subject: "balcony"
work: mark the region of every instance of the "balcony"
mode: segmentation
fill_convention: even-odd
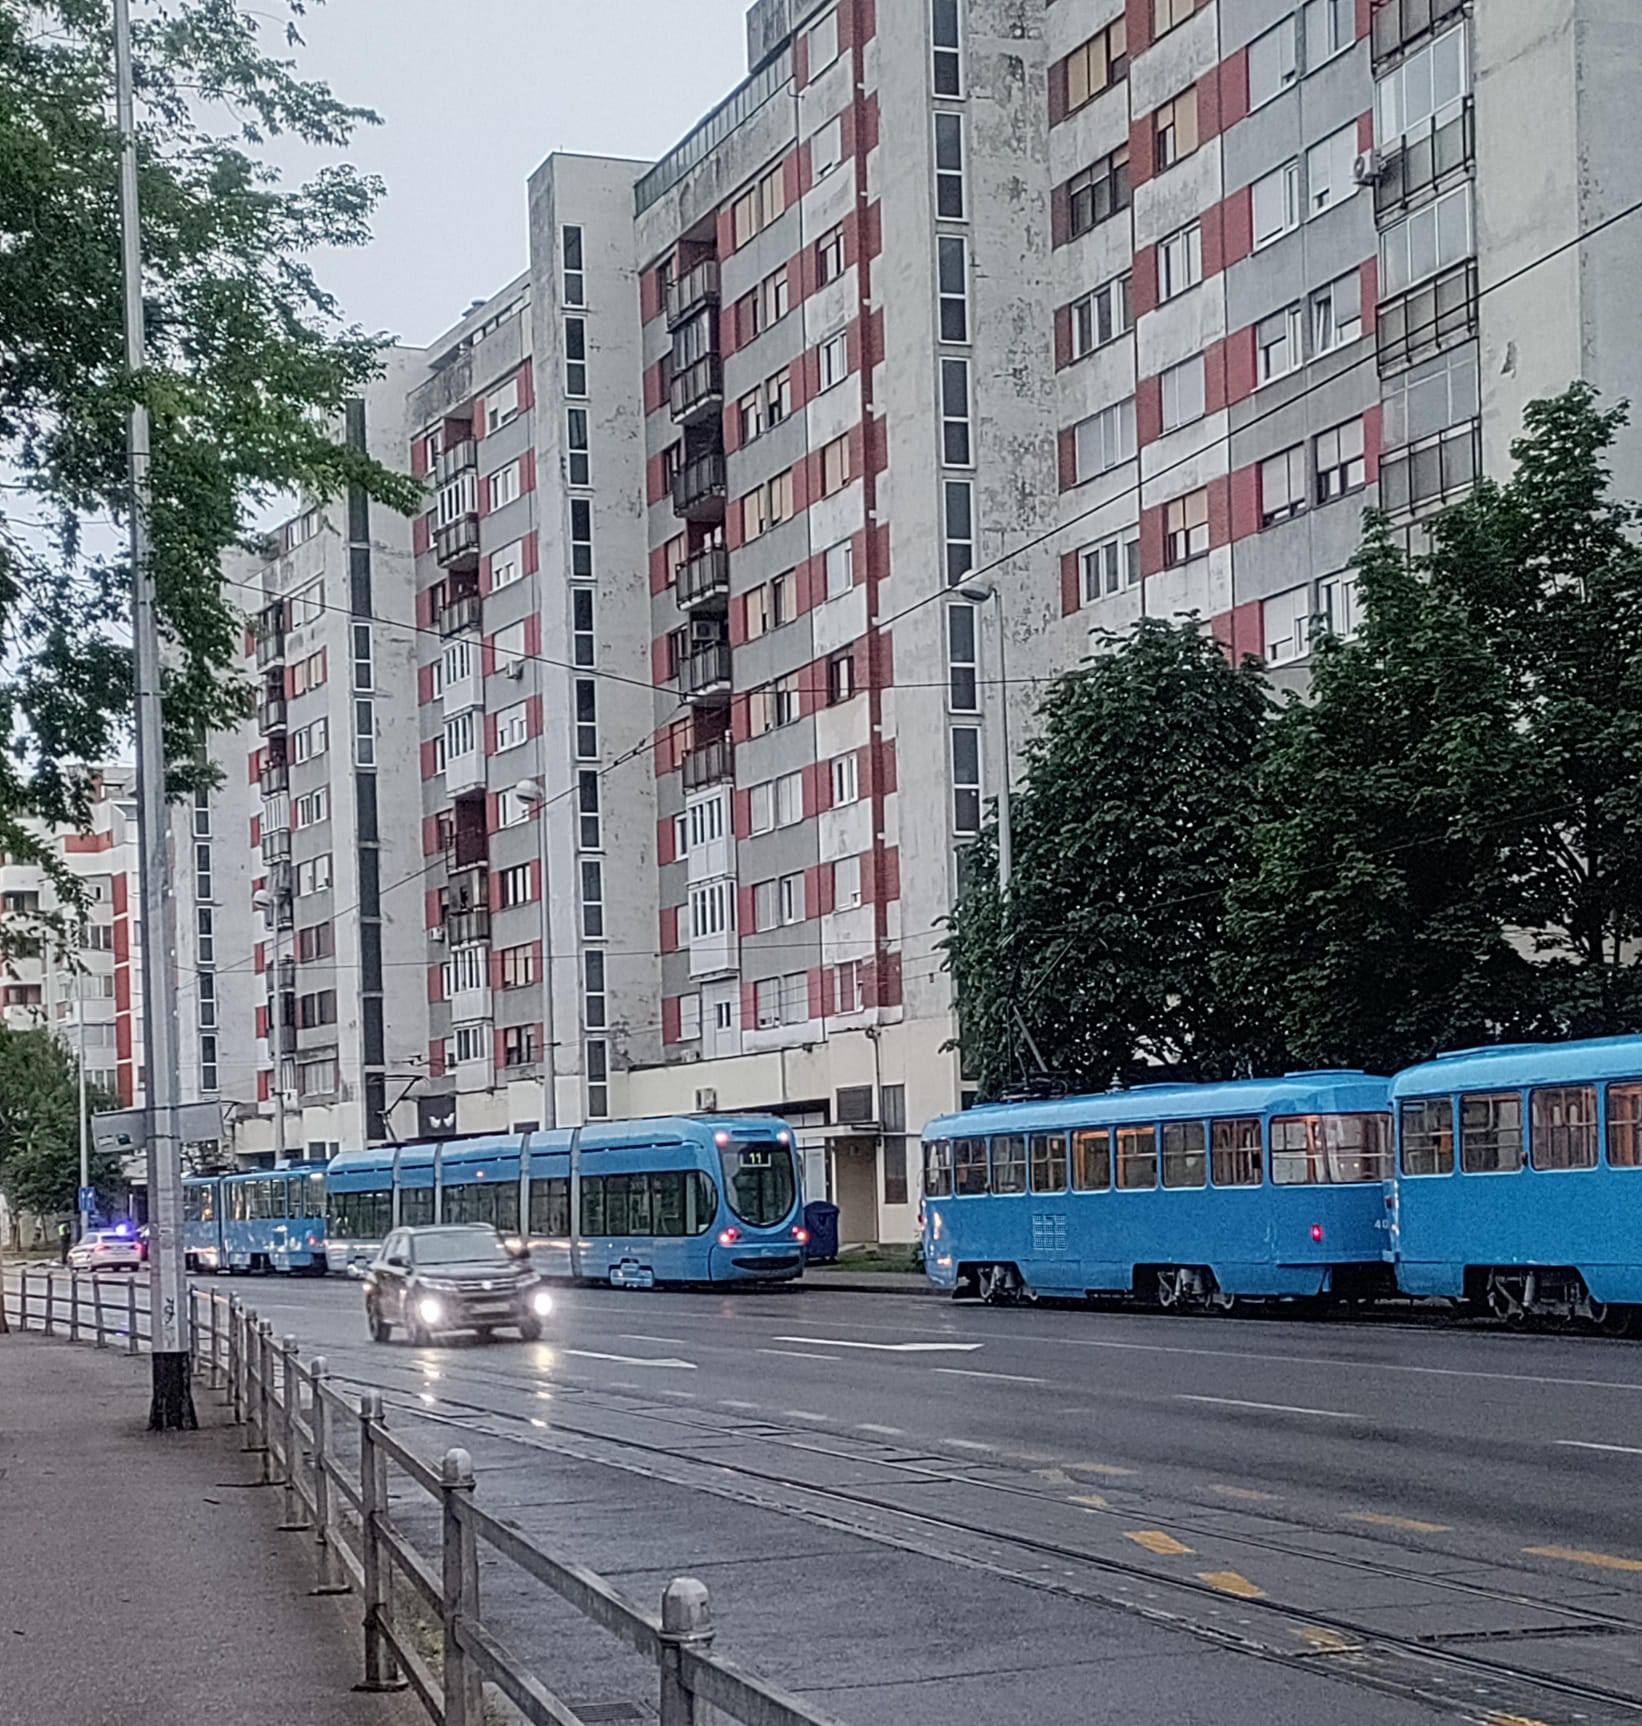
[[[1474,116],[1471,102],[1468,98],[1436,115],[1427,123],[1399,140],[1396,148],[1380,153],[1374,189],[1376,217],[1381,217],[1465,171],[1474,158]]]
[[[715,450],[686,463],[674,476],[672,482],[673,507],[676,515],[687,520],[704,522],[719,521],[723,518],[727,486],[725,454]]]
[[[458,483],[465,473],[477,473],[477,447],[474,439],[468,438],[456,442],[441,451],[436,460],[435,483],[440,488]]]
[[[260,771],[260,790],[265,797],[273,796],[288,789],[289,783],[289,768],[285,761],[268,762]]]
[[[680,609],[687,612],[722,612],[727,605],[729,590],[728,550],[722,546],[711,546],[699,552],[681,567],[675,585],[675,596]]]
[[[721,737],[689,751],[684,758],[682,772],[683,784],[686,791],[700,790],[729,780],[733,774],[733,746],[729,737]]]
[[[446,791],[450,796],[459,798],[475,791],[484,791],[486,783],[486,759],[479,744],[483,724],[476,719],[471,728],[475,736],[475,746],[455,755],[447,751],[444,774]]]
[[[679,695],[687,702],[698,705],[717,705],[728,701],[731,693],[731,651],[727,644],[719,643],[697,649],[682,660],[678,671]]]
[[[447,523],[436,527],[434,531],[434,548],[436,559],[442,567],[460,570],[477,568],[479,559],[479,522],[476,514],[464,513]]]
[[[722,361],[717,353],[709,353],[672,375],[670,389],[671,412],[674,422],[690,424],[720,410],[723,399]]]
[[[282,862],[288,862],[291,856],[291,833],[288,827],[264,830],[261,841],[261,853],[264,864],[270,867]]]
[[[709,258],[701,261],[680,278],[668,283],[666,297],[666,317],[669,331],[687,322],[699,310],[718,303],[720,298],[720,270],[717,258]]]
[[[451,947],[489,942],[490,937],[491,912],[487,906],[475,906],[469,910],[447,910],[443,924],[447,942]]]
[[[265,623],[258,628],[256,639],[256,659],[260,670],[283,660],[285,656],[285,636],[283,627],[267,627]]]
[[[438,625],[441,635],[449,637],[468,629],[479,629],[482,619],[482,601],[478,592],[469,592],[449,599],[438,615]]]
[[[283,694],[267,694],[258,705],[258,722],[261,733],[265,736],[283,732],[287,729],[288,709],[286,698]]]

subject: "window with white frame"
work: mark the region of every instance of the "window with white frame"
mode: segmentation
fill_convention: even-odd
[[[814,180],[819,181],[839,165],[843,154],[843,118],[840,113],[818,128],[811,138],[811,166]]]
[[[819,353],[819,388],[823,393],[844,381],[849,371],[847,332],[841,331],[823,341]]]
[[[1311,301],[1311,341],[1313,354],[1319,356],[1357,340],[1362,333],[1361,310],[1361,273],[1354,268],[1312,294]]]
[[[358,691],[368,691],[374,689],[374,658],[370,624],[357,622],[352,628],[353,686]]]
[[[597,636],[595,626],[595,597],[593,588],[578,586],[570,589],[572,661],[577,668],[592,668],[597,658]]]
[[[1160,302],[1166,302],[1202,282],[1202,244],[1200,223],[1194,222],[1186,227],[1164,238],[1158,244],[1158,293]]]
[[[1395,295],[1471,255],[1472,248],[1470,186],[1460,186],[1381,231],[1380,244],[1381,291],[1384,296]]]
[[[1253,220],[1253,245],[1257,249],[1276,240],[1298,226],[1300,219],[1300,167],[1297,160],[1290,160],[1255,181],[1252,190]]]
[[[834,757],[831,763],[831,778],[832,802],[835,807],[852,804],[859,800],[859,776],[857,756],[852,752]]]
[[[962,235],[941,235],[937,242],[937,276],[940,340],[950,343],[966,343],[969,339],[968,290],[968,258],[967,241]],[[825,357],[823,353],[823,378],[826,372]],[[844,357],[847,370],[847,353]]]
[[[780,776],[775,782],[776,825],[783,828],[797,824],[803,820],[804,810],[803,777],[802,770]]]
[[[574,407],[567,408],[566,423],[567,482],[573,486],[586,487],[590,485],[589,412],[585,407]]]
[[[447,761],[470,753],[476,748],[477,734],[475,718],[473,712],[464,712],[447,719],[443,733],[444,747]]]
[[[287,619],[289,627],[295,628],[317,621],[325,609],[323,578],[309,583],[292,594],[287,602]]]
[[[806,972],[800,971],[784,975],[781,980],[781,1018],[783,1024],[801,1024],[809,1018],[809,1001],[808,976]]]
[[[1308,73],[1351,46],[1356,38],[1355,0],[1306,0],[1301,10],[1306,69]]]
[[[528,740],[529,733],[528,718],[528,703],[520,702],[499,711],[496,717],[496,749],[498,753],[520,746]]]
[[[523,541],[515,541],[493,553],[491,559],[491,590],[496,591],[512,585],[524,576]]]
[[[1358,152],[1357,126],[1354,121],[1311,146],[1307,152],[1307,218],[1312,218],[1350,199],[1359,190],[1354,168]]]
[[[681,997],[679,1003],[679,1036],[681,1041],[694,1041],[700,1039],[702,1024],[702,1004],[700,993],[692,993]]]
[[[492,511],[498,510],[515,501],[522,495],[521,459],[517,458],[489,474],[488,484],[489,506]]]
[[[862,965],[858,959],[838,963],[834,973],[834,1011],[839,1014],[855,1014],[863,1009]]]
[[[1266,662],[1272,666],[1280,666],[1301,659],[1308,650],[1313,606],[1311,585],[1307,583],[1266,599],[1262,606]]]
[[[1459,109],[1469,89],[1469,72],[1465,42],[1466,26],[1462,23],[1409,54],[1394,70],[1376,82],[1376,141],[1383,147],[1394,145],[1404,137],[1435,123],[1439,125]]]
[[[718,841],[725,836],[725,801],[721,792],[693,801],[686,813],[688,828],[688,844],[690,849]]]
[[[1130,301],[1131,276],[1126,273],[1103,284],[1071,303],[1071,358],[1077,360],[1132,328]]]
[[[942,220],[962,221],[966,215],[963,118],[959,113],[939,110],[934,117],[937,216]]]
[[[749,788],[749,832],[754,835],[775,831],[775,781],[766,781]]]
[[[689,901],[691,938],[695,940],[708,939],[725,933],[731,928],[732,884],[726,880],[721,879],[695,886],[691,889]]]
[[[297,897],[305,897],[330,888],[332,880],[332,859],[329,853],[299,862],[295,868]]]
[[[1315,494],[1317,503],[1324,504],[1366,484],[1364,421],[1356,418],[1318,434],[1314,441]]]
[[[354,700],[354,758],[357,766],[375,766],[376,733],[373,701],[368,698]]]
[[[535,805],[515,787],[507,787],[498,794],[497,813],[498,827],[503,829],[525,824],[530,820]]]
[[[443,979],[445,998],[449,1000],[459,993],[471,992],[484,986],[486,975],[484,949],[476,944],[455,949],[443,964]]]
[[[952,729],[950,744],[953,786],[953,831],[961,836],[978,834],[981,826],[981,783],[980,730],[973,726],[957,726]]]
[[[1086,548],[1080,554],[1083,599],[1085,603],[1116,594],[1126,588],[1138,586],[1140,581],[1139,538],[1131,532],[1113,536]]]
[[[472,678],[474,666],[473,644],[469,638],[459,637],[446,645],[441,656],[440,669],[438,681],[441,692]]]
[[[497,902],[499,908],[511,908],[531,902],[533,895],[532,869],[530,863],[522,863],[499,870],[496,876]]]
[[[1298,368],[1303,361],[1301,308],[1291,306],[1260,320],[1255,329],[1256,386],[1262,386],[1286,375]]]
[[[1305,450],[1302,444],[1262,460],[1259,470],[1260,511],[1261,526],[1269,526],[1289,519],[1306,509],[1308,492],[1305,467]]]
[[[1136,451],[1135,409],[1132,397],[1100,411],[1080,422],[1074,429],[1075,481],[1081,483],[1133,458]]]
[[[970,384],[969,363],[966,359],[943,358],[940,364],[942,407],[942,443],[943,461],[947,466],[966,467],[972,464],[972,445],[970,421]]]
[[[1464,346],[1387,377],[1383,385],[1384,403],[1383,436],[1388,449],[1423,439],[1474,418],[1479,414],[1477,353],[1474,347]]]
[[[954,712],[971,713],[979,710],[977,621],[974,606],[954,603],[947,607],[949,705]]]
[[[575,714],[575,751],[578,759],[596,759],[598,754],[597,687],[593,679],[579,679],[575,681],[573,694]]]
[[[1166,502],[1164,518],[1164,567],[1175,567],[1208,552],[1210,548],[1208,493],[1205,487]]]
[[[599,773],[582,769],[578,774],[578,839],[580,847],[585,850],[602,850],[602,816]]]
[[[1249,103],[1251,110],[1260,107],[1296,82],[1299,76],[1296,16],[1292,13],[1251,43],[1248,50]]]
[[[834,8],[825,14],[805,31],[808,77],[812,80],[823,70],[836,61],[839,55],[839,29],[838,10]]]
[[[794,872],[780,877],[778,885],[779,918],[782,925],[787,926],[799,924],[805,921],[807,916],[805,875],[801,872]]]
[[[946,577],[949,585],[956,585],[973,569],[974,551],[973,488],[968,480],[945,480],[943,484],[943,527]]]
[[[852,591],[854,586],[853,557],[853,541],[844,540],[828,548],[824,554],[826,598],[830,600],[842,597]]]
[[[579,865],[582,931],[584,936],[590,939],[602,938],[605,932],[603,878],[602,864],[595,858],[583,858]]]
[[[330,789],[323,786],[293,799],[293,828],[301,829],[327,821],[330,816]]]
[[[1203,417],[1206,407],[1204,355],[1196,354],[1162,372],[1160,379],[1161,396],[1162,428],[1166,433]]]
[[[560,256],[563,273],[563,299],[567,306],[581,306],[585,304],[585,273],[583,229],[579,226],[566,224],[561,230]]]
[[[1329,633],[1344,641],[1353,639],[1358,633],[1362,619],[1358,596],[1356,571],[1348,570],[1334,576],[1325,578],[1319,584],[1319,608]]]
[[[837,860],[833,865],[833,902],[835,910],[845,910],[857,907],[862,903],[862,882],[861,859],[858,854]]]
[[[1071,237],[1076,238],[1130,207],[1132,192],[1128,145],[1124,144],[1090,165],[1072,178],[1067,187],[1069,232]]]
[[[933,93],[945,97],[959,97],[962,93],[961,29],[959,13],[959,0],[932,0]]]
[[[754,884],[752,892],[753,908],[753,933],[764,932],[776,927],[779,921],[779,905],[778,882],[774,877]]]
[[[520,408],[520,391],[519,378],[515,376],[486,394],[484,401],[486,435],[494,434],[518,415]]]
[[[459,1065],[486,1059],[489,1053],[490,1027],[488,1023],[458,1025],[453,1029],[452,1042],[454,1060]]]
[[[588,396],[588,377],[586,321],[583,317],[565,317],[564,324],[565,369],[565,392],[568,396],[582,398]]]
[[[776,1028],[781,1022],[781,981],[779,977],[771,977],[757,980],[754,985],[755,1028],[760,1029]]]

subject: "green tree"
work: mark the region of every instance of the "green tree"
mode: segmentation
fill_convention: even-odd
[[[79,1183],[78,1067],[73,1055],[45,1029],[14,1030],[0,1026],[0,1188],[16,1207],[42,1215],[75,1210]],[[105,1207],[116,1195],[119,1187],[119,1159],[92,1150],[91,1178]],[[88,1113],[118,1105],[95,1087],[88,1087]]]
[[[344,165],[327,166],[305,184],[287,186],[259,154],[279,134],[323,150],[339,150],[368,115],[295,72],[301,0],[254,8],[226,0],[138,0],[134,29],[149,369],[135,380],[125,368],[117,207],[118,142],[111,111],[111,13],[108,0],[0,0],[0,474],[0,850],[49,864],[26,820],[85,825],[89,785],[73,764],[105,761],[119,750],[131,698],[130,659],[121,632],[129,607],[129,571],[106,524],[126,515],[125,419],[135,391],[153,411],[153,557],[168,667],[165,701],[169,754],[182,784],[203,730],[235,720],[245,697],[234,676],[243,609],[217,578],[223,552],[245,542],[257,510],[287,490],[329,497],[352,484],[405,509],[414,489],[338,437],[339,410],[379,368],[380,342],[346,326],[306,260],[319,248],[363,243],[379,185]]]
[[[1080,1087],[1103,1088],[1147,1063],[1162,1063],[1196,1079],[1234,1074],[1270,1059],[1270,1033],[1222,983],[1219,964],[1227,889],[1249,859],[1259,770],[1272,699],[1257,663],[1235,665],[1201,625],[1150,620],[1051,687],[1040,709],[1040,728],[1025,750],[1024,785],[1012,804],[1013,880],[1007,897],[999,893],[995,820],[974,847],[944,950],[957,987],[965,1065],[990,1096],[1032,1071],[1023,1023],[1049,1069]]]

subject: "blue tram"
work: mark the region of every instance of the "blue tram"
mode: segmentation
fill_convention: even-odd
[[[317,1166],[185,1179],[184,1186],[184,1245],[187,1262],[194,1268],[237,1272],[266,1271],[323,1274],[326,1268],[325,1239],[325,1171]]]
[[[1460,1298],[1513,1321],[1535,1314],[1614,1324],[1631,1321],[1642,1300],[1642,1037],[1624,1036],[1558,1044],[1505,1046],[1453,1052],[1401,1072],[1393,1082],[1399,1161],[1394,1235],[1401,1288],[1410,1295]]]
[[[537,1265],[549,1274],[641,1288],[663,1283],[723,1283],[789,1280],[801,1276],[806,1235],[797,1158],[787,1126],[773,1117],[670,1118],[594,1123],[577,1129],[429,1143],[342,1153],[329,1166],[328,1258],[332,1269],[353,1269],[370,1261],[389,1228],[432,1222],[489,1221],[504,1234],[529,1240]]]
[[[924,1137],[924,1249],[927,1272],[938,1285],[1000,1301],[1023,1294],[1131,1296],[1179,1307],[1230,1307],[1241,1298],[1318,1302],[1334,1296],[1365,1298],[1391,1291],[1391,1081],[1356,1071],[1324,1071],[1210,1085],[1150,1085],[1102,1095],[982,1106],[931,1122]]]

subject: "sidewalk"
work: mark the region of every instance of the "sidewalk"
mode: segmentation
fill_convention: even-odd
[[[802,1288],[895,1295],[949,1297],[949,1291],[938,1288],[921,1273],[886,1271],[852,1271],[845,1258],[836,1265],[807,1266],[801,1284]]]
[[[195,1386],[200,1432],[161,1436],[146,1432],[148,1360],[14,1333],[0,1337],[0,1726],[107,1726],[137,1720],[211,1721],[214,1726],[266,1726],[277,1719],[309,1726],[404,1726],[423,1717],[408,1697],[355,1694],[362,1673],[356,1598],[313,1598],[311,1549],[305,1535],[276,1532],[280,1509],[278,1489],[254,1488],[256,1471],[212,1395]]]

